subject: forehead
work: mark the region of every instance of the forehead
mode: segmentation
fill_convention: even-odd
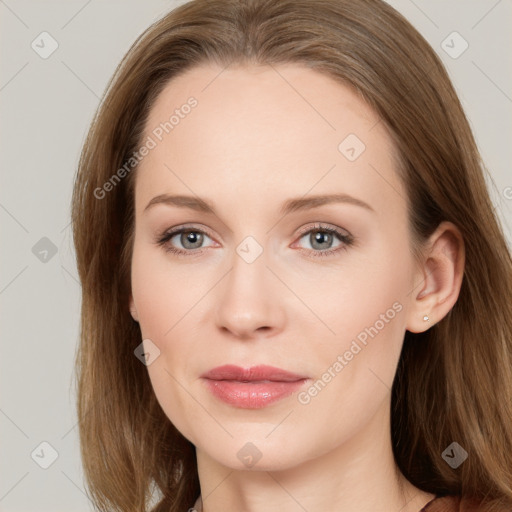
[[[357,92],[326,75],[299,65],[222,67],[209,64],[193,68],[169,82],[157,98],[148,116],[143,139],[153,139],[154,147],[142,161],[138,169],[136,201],[149,200],[155,194],[178,192],[210,197],[214,189],[220,201],[235,191],[242,204],[250,204],[251,196],[265,194],[266,199],[301,196],[312,190],[315,194],[341,192],[355,195],[364,193],[365,201],[385,207],[391,198],[395,204],[405,198],[396,171],[395,149],[385,125]]]

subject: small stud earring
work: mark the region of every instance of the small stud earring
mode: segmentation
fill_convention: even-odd
[[[429,321],[429,316],[427,315],[426,314],[423,318],[424,321]]]

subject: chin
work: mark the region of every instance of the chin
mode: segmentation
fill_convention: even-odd
[[[277,443],[271,443],[267,441],[251,441],[233,442],[221,447],[217,445],[214,450],[206,449],[209,456],[224,466],[237,471],[281,471],[291,469],[315,457],[315,455],[305,453],[303,447],[286,444],[284,439],[276,438]],[[286,445],[286,449],[282,448]]]

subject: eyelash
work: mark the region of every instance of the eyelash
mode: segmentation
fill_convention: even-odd
[[[342,250],[347,250],[354,242],[354,236],[345,233],[338,229],[318,223],[313,226],[307,227],[299,232],[299,240],[307,234],[311,232],[324,232],[336,235],[342,243],[340,246],[334,249],[316,251],[311,249],[298,249],[308,253],[315,258],[332,256]],[[189,257],[198,256],[203,253],[205,248],[190,250],[180,250],[166,243],[176,235],[185,232],[191,232],[204,234],[213,239],[213,237],[206,231],[190,226],[184,226],[165,232],[156,238],[157,245],[162,246],[166,252],[174,254],[179,257]]]

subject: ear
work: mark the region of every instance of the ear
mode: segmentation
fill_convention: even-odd
[[[418,283],[412,292],[412,302],[408,314],[406,329],[413,333],[424,332],[447,315],[454,305],[458,298],[464,273],[465,257],[464,241],[457,227],[451,222],[443,221],[429,239],[424,252],[424,260],[415,276],[414,282]]]
[[[134,302],[132,294],[130,294],[129,307],[130,312],[133,319],[137,322],[139,321],[138,315]]]

